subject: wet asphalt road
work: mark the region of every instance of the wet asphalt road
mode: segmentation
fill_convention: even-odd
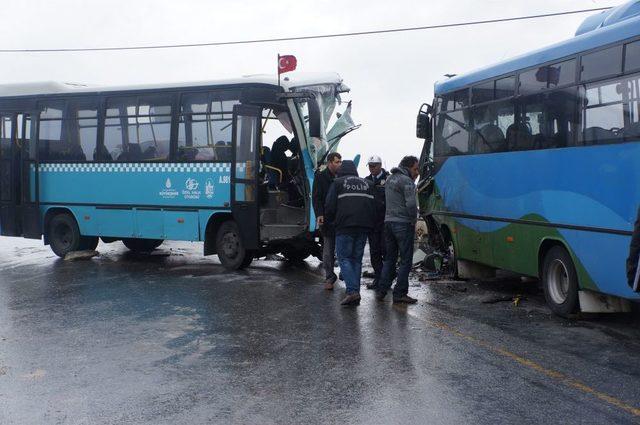
[[[228,273],[214,259],[200,256],[201,244],[171,243],[152,256],[131,256],[120,243],[99,246],[100,256],[88,261],[63,262],[37,241],[0,238],[0,424],[169,424],[240,423],[371,424],[410,423],[448,424],[545,423],[619,424],[640,422],[640,321],[637,315],[617,315],[569,321],[550,316],[535,285],[511,279],[488,282],[414,282],[410,292],[421,301],[409,308],[377,303],[363,287],[363,302],[357,309],[338,306],[343,291],[324,292],[315,261],[296,266],[280,261],[256,261],[248,271]],[[481,303],[487,297],[522,296],[518,306],[511,302]]]

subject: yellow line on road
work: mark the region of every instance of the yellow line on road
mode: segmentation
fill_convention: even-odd
[[[603,392],[597,390],[587,385],[580,381],[560,372],[545,367],[533,361],[499,347],[494,346],[488,342],[473,336],[464,333],[444,323],[424,319],[409,313],[402,307],[394,307],[397,309],[406,313],[411,317],[419,320],[434,328],[447,332],[472,343],[487,350],[512,360],[520,365],[536,371],[566,386],[580,391],[593,396],[609,404],[625,411],[635,416],[640,417],[640,409],[628,404],[623,401]]]

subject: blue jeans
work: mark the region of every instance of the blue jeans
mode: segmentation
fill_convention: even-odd
[[[396,266],[399,255],[400,261],[397,271],[397,281],[393,291],[393,295],[394,299],[407,295],[409,286],[408,279],[412,264],[413,250],[415,231],[415,225],[408,223],[386,222],[384,231],[385,235],[385,241],[386,255],[384,260],[382,273],[377,290],[384,295],[389,289],[396,271]]]
[[[335,241],[336,247],[336,252],[342,276],[346,284],[346,291],[347,295],[360,292],[360,285],[363,255],[367,238],[367,233],[355,233],[353,234],[338,234]]]

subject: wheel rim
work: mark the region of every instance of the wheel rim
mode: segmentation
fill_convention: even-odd
[[[225,257],[233,259],[237,257],[239,253],[240,247],[240,242],[238,236],[235,232],[226,232],[223,237],[223,252]]]
[[[452,240],[449,240],[447,246],[448,259],[447,264],[448,269],[451,274],[455,274],[455,267],[456,257],[455,248],[454,244]]]
[[[567,300],[569,289],[569,274],[566,265],[559,259],[554,259],[548,268],[547,278],[549,294],[553,302],[557,304],[562,304]]]
[[[60,247],[65,250],[70,248],[73,243],[73,233],[71,228],[67,224],[61,223],[54,228],[54,232],[55,238],[58,242]]]

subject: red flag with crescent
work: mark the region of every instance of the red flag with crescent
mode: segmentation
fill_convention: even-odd
[[[278,74],[289,72],[295,70],[297,65],[297,60],[295,56],[291,55],[278,55]]]

